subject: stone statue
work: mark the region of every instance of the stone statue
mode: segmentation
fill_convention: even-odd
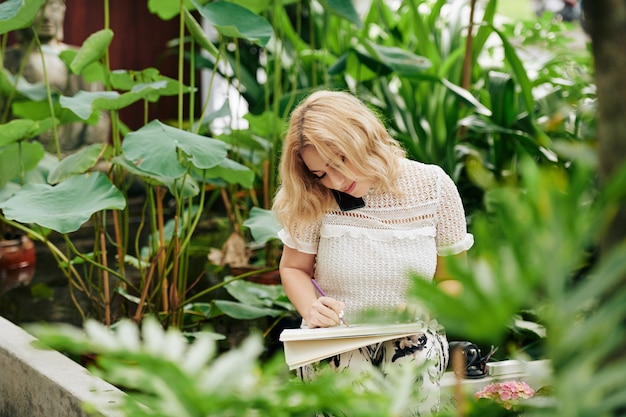
[[[4,59],[4,66],[13,74],[21,74],[24,79],[30,83],[44,83],[47,74],[52,92],[67,96],[73,96],[79,91],[98,91],[103,89],[99,83],[88,83],[80,76],[71,73],[65,63],[59,58],[59,54],[65,50],[76,47],[63,43],[64,35],[63,29],[66,6],[64,0],[49,0],[38,15],[32,27],[16,31],[17,44],[6,51]],[[61,154],[65,156],[76,151],[85,146],[96,143],[105,143],[109,141],[110,127],[108,112],[101,112],[97,123],[92,125],[78,122],[58,126],[58,131]],[[48,152],[56,154],[56,148],[52,131],[39,136],[40,140]],[[37,32],[41,45],[40,51],[33,39],[33,31]]]

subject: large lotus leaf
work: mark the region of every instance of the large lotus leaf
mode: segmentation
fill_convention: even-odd
[[[144,126],[140,129],[127,135],[122,145],[124,156],[142,170],[157,176],[173,178],[181,177],[187,170],[180,162],[181,158],[178,151],[182,151],[184,158],[198,169],[209,169],[221,163],[226,157],[227,151],[226,146],[223,142],[204,136],[198,135],[168,126],[156,120]]]
[[[94,101],[101,99],[110,101],[118,99],[121,95],[119,93],[111,91],[94,91],[96,92],[79,91],[73,97],[61,96],[60,99],[60,105],[65,108],[70,110],[79,117],[84,120],[89,119],[95,109]]]
[[[31,26],[40,8],[48,0],[8,0],[0,4],[0,34],[4,34],[15,30]]]
[[[225,300],[215,300],[215,306],[219,308],[225,315],[240,320],[250,320],[268,316],[273,317],[277,317],[283,314],[282,310],[261,307]]]
[[[40,125],[45,128],[44,131],[52,128],[52,118],[49,103],[46,101],[22,101],[13,103],[12,108],[12,112],[15,117],[39,121]],[[83,120],[71,111],[62,107],[58,101],[54,101],[53,110],[57,125],[62,124],[66,124],[76,122],[83,122]],[[95,123],[97,120],[97,115],[94,114],[87,122],[90,123]]]
[[[252,188],[255,177],[254,172],[249,168],[231,159],[225,159],[220,164],[206,170],[206,176],[210,178],[221,178],[232,184],[236,183],[245,188]]]
[[[249,9],[255,13],[260,14],[266,11],[271,11],[273,7],[279,6],[282,7],[286,6],[290,4],[298,3],[302,0],[228,0],[232,3],[240,5]]]
[[[45,151],[43,157],[38,161],[36,166],[32,169],[25,172],[23,184],[31,183],[34,184],[38,183],[43,184],[48,184],[47,179],[49,174],[60,162],[57,156],[53,154]]]
[[[113,38],[113,31],[109,29],[103,29],[92,34],[86,39],[70,65],[70,68],[74,74],[80,74],[89,65],[97,61],[104,56]]]
[[[35,168],[40,160],[44,157],[45,152],[42,145],[38,142],[24,142],[22,143],[14,143],[8,146],[0,147],[0,188],[4,187],[9,181],[19,179],[21,175]]]
[[[244,7],[228,2],[214,2],[201,6],[194,2],[201,15],[209,21],[216,29],[221,34],[228,37],[241,38],[256,42],[263,46],[265,46],[273,34],[273,29],[270,23],[266,19]]]
[[[81,71],[81,77],[86,81],[91,83],[94,82],[105,83],[105,75],[106,69],[103,63],[99,61],[95,61],[91,63],[86,65]],[[59,53],[59,57],[69,68],[79,51],[76,49],[70,48],[72,49],[67,49]]]
[[[181,178],[160,178],[161,183],[167,187],[172,194],[176,195],[181,198],[189,198],[198,195],[200,191],[200,187],[197,181],[188,174],[186,174]]]
[[[45,184],[27,184],[10,199],[0,204],[4,216],[8,219],[23,223],[33,223],[56,231],[60,233],[69,233],[77,230],[96,212],[107,209],[123,210],[126,205],[126,200],[122,194],[103,173],[97,172],[73,177],[56,186],[52,186]]]
[[[178,95],[181,89],[181,85],[179,81],[175,79],[161,75],[155,68],[149,68],[142,71],[132,71],[120,70],[114,71],[111,76],[111,83],[115,89],[129,91],[120,98],[131,97],[135,100],[139,98],[153,102],[155,102],[162,96],[173,96]],[[182,89],[183,93],[188,93],[197,90],[186,85],[182,85]]]
[[[197,21],[193,15],[186,9],[184,15],[185,21],[185,25],[193,38],[199,46],[209,53],[216,59],[218,58],[219,52],[217,48],[209,38],[202,27]]]
[[[230,159],[225,159],[217,165],[204,171],[197,169],[193,169],[192,173],[195,179],[199,181],[216,179],[220,179],[231,184],[237,183],[246,188],[251,188],[253,184],[255,176],[254,172],[249,168]]]
[[[0,125],[0,147],[8,145],[21,140],[31,138],[37,135],[37,132],[39,127],[39,123],[33,120],[17,119],[18,120],[13,120],[5,124]]]
[[[140,95],[143,98],[153,102],[157,101],[160,96],[173,96],[179,94],[180,88],[180,83],[176,80],[162,76],[159,80],[149,83],[136,84],[131,90],[131,93],[135,93]],[[183,92],[186,93],[197,90],[197,89],[182,85]]]
[[[111,84],[114,89],[128,91],[145,94],[146,90],[150,89],[155,91],[152,95],[144,95],[141,97],[154,101],[160,96],[169,95],[178,95],[180,84],[178,80],[161,75],[157,69],[153,68],[147,68],[141,71],[116,70],[111,73],[110,78]],[[183,86],[183,92],[187,93],[193,90],[190,86]]]
[[[251,124],[247,130],[234,130],[222,135],[217,136],[216,138],[228,144],[233,149],[240,154],[244,156],[249,160],[254,160],[253,156],[257,156],[266,160],[267,155],[271,148],[271,144],[266,138],[276,133],[268,130],[267,134],[256,135],[252,130],[252,126]],[[248,119],[247,115],[245,118]]]
[[[48,175],[48,182],[51,184],[56,184],[69,178],[74,175],[83,173],[95,166],[104,153],[108,146],[107,144],[93,144],[82,149],[64,158]]]
[[[294,310],[293,305],[289,301],[284,291],[283,285],[270,285],[260,284],[243,280],[236,280],[227,284],[225,288],[233,298],[242,303],[249,305],[253,305],[261,307],[272,307],[278,305],[283,306],[288,310]]]
[[[259,243],[264,243],[271,239],[275,239],[278,238],[278,232],[282,227],[273,211],[259,208],[260,207],[252,207],[248,219],[243,222],[243,225],[249,228],[254,240]]]
[[[161,76],[158,69],[150,67],[151,68],[146,68],[140,71],[119,69],[111,71],[110,76],[110,81],[113,88],[117,90],[123,90],[128,91],[132,89],[135,85],[149,82],[158,81]]]
[[[39,101],[44,100],[47,98],[46,86],[42,83],[37,83],[31,84],[22,77],[17,77],[4,68],[0,68],[0,92],[6,96],[17,92],[15,99],[20,100],[25,98],[31,100],[35,100]]]
[[[0,184],[0,203],[1,203],[7,200],[16,192],[20,189],[20,186],[16,183],[9,182],[4,185]]]
[[[113,158],[112,162],[123,167],[127,171],[132,174],[143,178],[143,179],[148,185],[157,186],[166,186],[172,194],[184,198],[193,197],[199,194],[200,190],[199,186],[196,180],[190,176],[186,175],[181,178],[168,178],[153,174],[142,170],[126,159],[122,156],[118,156]]]
[[[110,95],[111,96],[94,97],[92,102],[92,106],[93,110],[120,110],[127,107],[143,98],[143,94],[131,93],[127,92],[122,94],[115,92],[117,94],[116,96]]]
[[[410,77],[419,75],[432,66],[431,62],[425,57],[414,54],[407,50],[397,47],[379,45],[373,42],[366,42],[365,46],[372,56],[378,61],[389,67],[400,76]]]
[[[163,20],[169,20],[176,16],[178,16],[180,12],[180,0],[148,0],[148,8],[150,12],[156,14]],[[184,0],[184,8],[192,11],[195,7],[191,0]],[[197,2],[202,4],[206,3],[211,0],[201,0]]]
[[[285,123],[284,119],[278,115],[275,111],[267,110],[259,115],[248,113],[242,117],[248,121],[250,131],[262,138],[268,138],[274,136],[278,132],[283,132]]]
[[[131,91],[121,94],[114,91],[98,91],[92,92],[80,91],[72,97],[60,96],[60,103],[62,107],[70,110],[79,117],[86,121],[96,110],[121,110],[140,100],[147,100],[153,102],[157,101],[161,96],[170,96],[178,94],[178,83],[174,80],[163,79],[163,80],[133,86]],[[185,86],[183,91],[187,92],[191,90],[190,88]]]

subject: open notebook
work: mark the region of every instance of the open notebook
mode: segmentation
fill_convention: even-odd
[[[347,327],[342,325],[328,328],[312,328],[284,329],[280,336],[280,341],[283,341],[286,362],[291,370],[338,354],[369,345],[424,332],[425,328],[424,323],[411,323],[407,324],[358,324]]]

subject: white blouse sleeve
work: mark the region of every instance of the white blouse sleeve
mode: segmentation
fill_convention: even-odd
[[[281,229],[278,233],[278,237],[280,238],[284,245],[304,253],[311,254],[317,254],[317,250],[319,242],[320,236],[321,221],[305,225],[296,227],[295,235],[292,236],[285,228]]]
[[[458,190],[451,178],[447,174],[440,167],[439,184],[439,201],[437,207],[436,239],[437,249],[437,255],[444,256],[457,254],[469,249],[474,243],[473,235],[467,232],[467,227],[464,209],[462,203]]]

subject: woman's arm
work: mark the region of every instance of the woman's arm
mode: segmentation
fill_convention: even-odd
[[[301,252],[284,245],[279,268],[282,284],[289,299],[309,327],[328,327],[340,324],[339,313],[346,308],[343,302],[329,297],[319,297],[311,281],[314,271],[315,255]]]
[[[441,290],[452,296],[458,296],[461,292],[463,288],[461,283],[451,276],[447,267],[447,259],[451,257],[437,256],[437,264],[434,276],[435,281]],[[461,261],[465,261],[466,257],[466,252],[465,251],[453,256]]]

